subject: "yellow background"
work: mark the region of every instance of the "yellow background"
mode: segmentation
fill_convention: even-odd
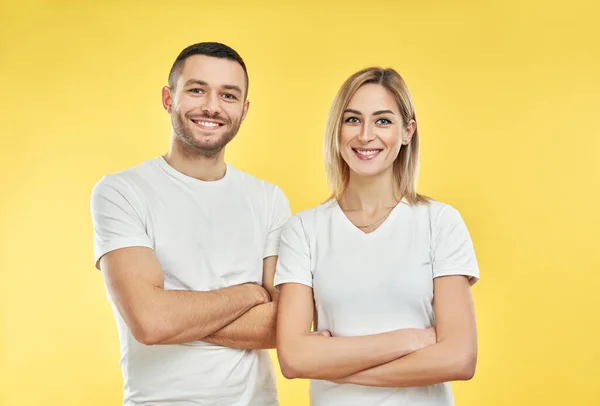
[[[330,102],[344,79],[356,70],[372,64],[396,67],[406,79],[415,100],[422,140],[420,192],[457,206],[472,231],[483,279],[474,289],[480,341],[478,369],[473,381],[454,384],[457,405],[600,405],[599,285],[600,277],[598,190],[600,186],[599,53],[599,8],[594,1],[360,1],[231,2],[7,1],[0,2],[0,194],[0,306],[0,405],[118,405],[122,396],[116,326],[105,295],[101,276],[93,267],[89,197],[92,186],[103,174],[118,171],[168,150],[170,120],[161,108],[160,89],[178,52],[191,43],[209,40],[225,42],[240,52],[249,67],[251,108],[247,119],[228,151],[228,160],[241,169],[280,185],[291,201],[293,212],[316,205],[327,196],[321,150],[323,128]],[[279,379],[281,406],[307,405],[307,383]]]

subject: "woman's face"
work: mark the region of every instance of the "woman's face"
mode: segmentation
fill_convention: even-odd
[[[404,124],[398,107],[391,93],[381,85],[375,84],[367,84],[360,87],[351,99],[343,115],[339,144],[341,156],[353,172],[362,176],[375,176],[392,169],[393,162],[397,158],[402,144],[408,144],[416,127],[416,123],[412,119],[408,126]]]

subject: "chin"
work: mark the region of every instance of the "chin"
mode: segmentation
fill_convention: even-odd
[[[194,133],[193,140],[194,144],[201,146],[206,145],[214,145],[221,144],[225,138],[225,134],[213,133],[208,133],[210,134],[199,132],[201,133]]]
[[[385,172],[385,168],[366,168],[354,167],[350,167],[351,170],[358,175],[362,177],[370,177],[379,175],[384,172]]]
[[[194,144],[195,148],[206,151],[217,152],[218,152],[224,147],[223,143],[219,142],[195,142]]]
[[[224,132],[219,129],[211,131],[203,131],[199,129],[195,129],[192,133],[196,139],[211,138],[220,138],[223,136]]]

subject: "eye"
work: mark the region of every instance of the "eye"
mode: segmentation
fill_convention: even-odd
[[[352,116],[345,119],[344,122],[349,123],[360,123],[360,120],[356,117]]]
[[[199,88],[191,88],[193,89],[189,89],[188,91],[195,94],[199,94],[203,93],[203,90]]]
[[[376,121],[376,124],[383,125],[388,125],[393,123],[389,120],[385,118],[381,118]]]
[[[223,94],[223,96],[225,99],[233,100],[237,100],[237,97],[235,95],[227,93]]]

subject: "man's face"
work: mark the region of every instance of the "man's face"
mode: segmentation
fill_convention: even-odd
[[[245,98],[246,86],[245,73],[240,64],[235,61],[202,55],[195,55],[186,59],[182,70],[177,80],[175,90],[168,87],[163,88],[163,104],[171,116],[174,135],[190,152],[206,156],[213,156],[217,154],[231,141],[238,131],[241,123],[247,114],[249,103]]]

